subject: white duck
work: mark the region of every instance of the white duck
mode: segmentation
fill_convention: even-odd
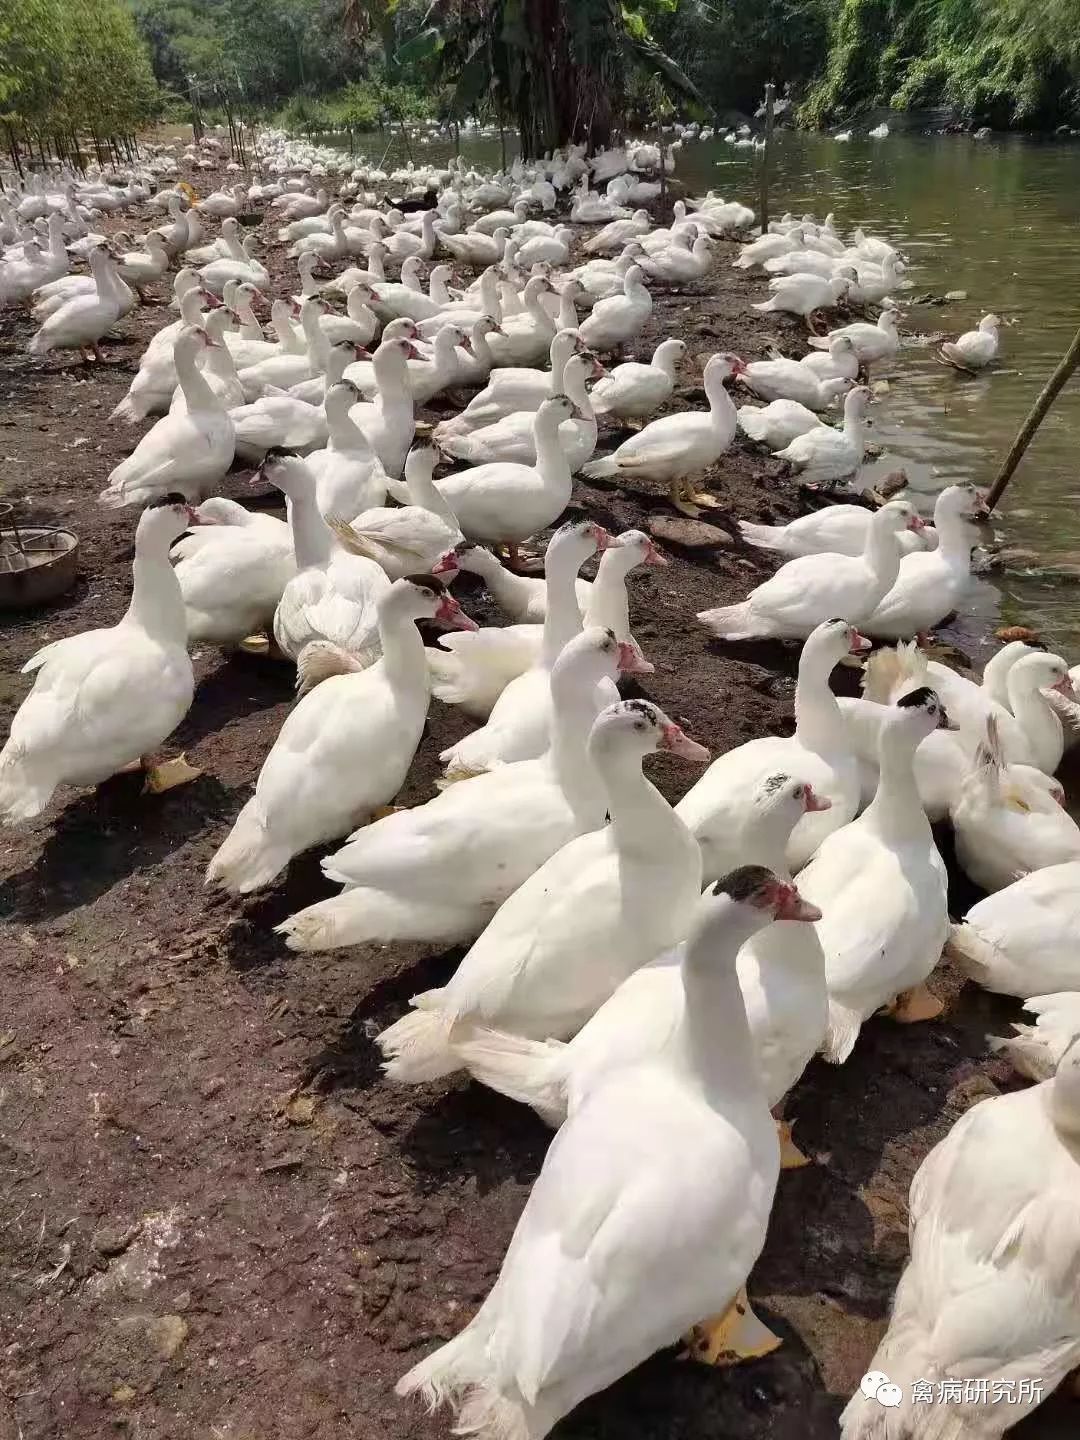
[[[871,398],[868,387],[860,386],[848,391],[844,403],[844,421],[842,430],[821,424],[798,435],[786,446],[776,452],[778,458],[784,460],[800,473],[805,484],[830,486],[856,475],[865,457],[866,441],[866,412]]]
[[[901,1021],[933,1018],[942,1006],[926,989],[924,982],[938,960],[948,934],[947,877],[914,783],[914,757],[917,744],[947,719],[935,692],[925,689],[902,697],[882,728],[879,759],[880,775],[874,799],[860,817],[828,837],[798,878],[801,894],[823,912],[817,930],[825,956],[830,1005],[828,1034],[822,1052],[832,1063],[843,1063],[851,1053],[864,1021],[884,1005]]]
[[[1029,872],[1080,859],[1080,828],[1064,808],[1065,792],[1058,782],[1029,766],[1006,766],[1002,758],[996,720],[992,715],[986,724],[986,735],[960,785],[959,795],[949,811],[954,829],[957,861],[971,880],[986,892],[999,891]]]
[[[318,509],[316,481],[301,458],[290,453],[273,451],[268,454],[252,482],[267,481],[286,494],[297,575],[285,586],[274,615],[273,628],[276,643],[284,655],[297,662],[302,651],[311,641],[324,640],[354,655],[367,665],[378,655],[377,603],[391,584],[382,568],[373,561],[343,552]]]
[[[183,329],[201,326],[204,317],[202,308],[209,295],[196,286],[182,293],[180,301],[181,318],[154,334],[139,360],[139,368],[126,394],[114,408],[109,417],[130,424],[137,423],[151,414],[167,411],[177,383],[173,344]]]
[[[642,756],[660,748],[700,762],[709,756],[660,710],[645,700],[611,704],[596,718],[587,749],[607,793],[611,825],[570,841],[513,893],[472,947],[446,987],[414,997],[412,1011],[378,1037],[390,1078],[412,1084],[451,1073],[463,1063],[455,1046],[479,1025],[540,1039],[569,1037],[589,1018],[627,975],[684,937],[700,892],[700,859],[696,841],[641,771]]]
[[[285,389],[325,371],[331,342],[321,327],[320,320],[326,309],[325,305],[318,297],[307,297],[301,307],[301,321],[306,346],[301,354],[278,349],[272,354],[238,370],[239,377],[249,402],[260,396],[267,385]]]
[[[622,293],[597,302],[589,315],[579,327],[580,338],[591,349],[601,352],[619,349],[640,333],[652,312],[652,297],[644,283],[642,270],[636,263],[628,268],[624,277]]]
[[[550,371],[527,367],[507,367],[494,369],[488,377],[486,386],[457,417],[442,422],[435,430],[435,440],[441,445],[446,437],[469,433],[516,412],[528,410],[535,412],[545,400],[564,393],[564,375],[567,361],[581,346],[580,338],[575,330],[559,330],[549,345]]]
[[[341,380],[327,389],[324,404],[328,435],[325,447],[307,452],[305,463],[317,482],[317,507],[324,518],[343,520],[383,504],[386,496],[387,478],[381,461],[364,434],[352,419],[351,410],[360,397],[358,389],[348,381]]]
[[[99,361],[104,359],[99,343],[123,312],[123,301],[117,286],[118,279],[112,258],[102,248],[91,251],[89,261],[94,280],[94,289],[88,293],[78,293],[51,312],[28,344],[29,354],[42,356],[56,349],[77,349],[85,356],[88,351]]]
[[[230,312],[224,306],[210,311],[202,325],[212,343],[202,351],[198,358],[204,377],[224,408],[229,411],[244,404],[244,397],[235,366],[224,339],[232,320]],[[169,414],[187,413],[187,398],[182,387],[178,385],[169,406]]]
[[[681,945],[631,974],[567,1044],[532,1040],[515,1035],[478,1031],[458,1048],[473,1077],[516,1100],[531,1105],[549,1124],[560,1125],[617,1066],[659,1056],[683,1018],[685,1001],[680,970],[686,945]],[[806,924],[799,930],[788,924],[747,940],[738,954],[738,977],[769,1106],[777,1106],[799,1078],[824,1038],[829,1013],[824,958],[815,931]],[[783,856],[791,830],[814,798],[813,788],[800,779],[777,773],[762,778],[756,786],[753,809],[741,838],[747,866],[769,860],[766,874],[795,893]],[[789,1127],[781,1125],[782,1160],[790,1168],[807,1163],[790,1141]],[[820,919],[820,911],[800,904],[801,915],[784,918]],[[701,906],[709,907],[709,884]]]
[[[847,653],[858,654],[869,645],[845,620],[829,620],[816,627],[805,642],[800,659],[795,699],[795,733],[790,737],[766,736],[745,743],[721,754],[675,808],[700,842],[705,881],[715,879],[744,854],[740,832],[754,816],[755,789],[767,775],[785,771],[811,783],[814,791],[826,804],[808,807],[808,813],[796,825],[787,848],[787,863],[792,872],[799,872],[829,834],[852,821],[858,812],[861,792],[858,761],[845,734],[837,702],[828,684],[831,672]]]
[[[198,775],[182,758],[154,767],[147,758],[178,725],[191,705],[195,681],[187,652],[183,599],[167,557],[169,546],[194,518],[183,496],[173,494],[153,503],[140,517],[136,528],[132,599],[118,624],[62,638],[42,647],[23,667],[23,673],[37,672],[33,688],[15,714],[0,760],[0,813],[8,823],[32,818],[45,809],[58,785],[93,786],[124,769],[141,767],[147,771],[146,788],[157,793]]]
[[[743,362],[738,356],[726,353],[712,356],[704,368],[703,383],[710,409],[703,412],[684,412],[655,419],[621,445],[612,455],[588,463],[582,472],[589,478],[619,477],[649,479],[668,483],[670,500],[679,510],[696,515],[700,504],[716,505],[715,499],[707,493],[694,491],[692,481],[717,461],[735,438],[738,414],[725,388],[725,380],[743,372]]]
[[[849,389],[849,382],[842,377],[822,378],[797,361],[785,358],[750,362],[740,374],[741,383],[766,402],[781,399],[794,400],[817,412],[826,410],[837,396]]]
[[[424,439],[414,445],[406,461],[404,483],[409,503],[393,507],[373,507],[356,514],[349,523],[331,519],[330,524],[340,544],[348,551],[375,560],[393,580],[410,573],[438,572],[438,563],[462,538],[455,516],[432,479],[437,456],[433,445]]]
[[[805,555],[787,562],[769,579],[751,591],[743,603],[697,613],[697,618],[719,638],[731,640],[772,637],[780,639],[806,638],[812,629],[829,616],[838,616],[859,626],[894,585],[902,561],[897,536],[906,528],[919,531],[924,524],[910,503],[893,500],[876,512],[868,528],[864,549],[859,557],[828,554]]]
[[[400,479],[406,458],[415,434],[415,406],[407,360],[420,358],[419,352],[409,339],[403,337],[392,339],[384,337],[372,358],[378,394],[375,401],[354,405],[349,413],[356,425],[360,428],[379,457],[388,479]]]
[[[586,630],[567,643],[551,670],[552,732],[550,749],[541,757],[509,764],[442,791],[424,804],[388,815],[351,836],[346,846],[322,862],[327,877],[346,886],[343,893],[305,908],[278,927],[292,949],[309,952],[374,941],[415,940],[453,944],[473,940],[516,888],[572,837],[603,825],[607,801],[586,757],[586,740],[596,713],[595,690],[601,680],[615,681],[622,648],[613,634],[598,627]]]
[[[837,553],[852,556],[861,554],[865,547],[868,529],[874,512],[860,505],[840,504],[825,507],[782,525],[768,525],[739,521],[741,538],[756,547],[793,557],[826,553]],[[932,525],[925,525],[921,531],[903,531],[897,537],[903,554],[937,547],[937,534]],[[741,407],[740,419],[749,407]]]
[[[766,1353],[778,1344],[750,1312],[744,1283],[764,1243],[780,1160],[740,996],[734,961],[739,945],[771,919],[794,915],[797,896],[755,867],[734,873],[698,912],[682,968],[687,1001],[682,1021],[662,1055],[624,1069],[590,1095],[553,1142],[510,1244],[499,1278],[477,1315],[456,1338],[414,1367],[398,1384],[399,1394],[421,1393],[430,1404],[448,1400],[465,1424],[473,1415],[497,1414],[506,1431],[541,1440],[574,1407],[695,1326],[694,1353],[709,1360]],[[537,1367],[533,1327],[550,1340]]]
[[[173,350],[176,373],[187,402],[187,413],[165,415],[140,440],[134,452],[111,471],[107,488],[98,497],[101,504],[114,508],[143,503],[175,490],[196,501],[218,486],[233,462],[236,439],[232,420],[196,363],[201,350],[216,343],[201,328],[187,327],[179,334]]]
[[[770,299],[751,306],[755,311],[770,313],[782,311],[805,318],[812,329],[814,314],[820,310],[835,308],[848,293],[851,282],[846,276],[838,276],[827,279],[812,273],[801,272],[791,275],[774,277],[769,283]]]
[[[962,334],[954,341],[944,341],[940,348],[942,357],[957,368],[974,372],[985,368],[997,358],[1000,346],[1000,318],[993,314],[988,314],[981,319],[976,329]]]
[[[939,545],[932,551],[907,554],[903,559],[895,582],[870,615],[861,622],[869,635],[881,638],[906,638],[928,632],[954,610],[970,581],[972,550],[981,537],[976,522],[987,515],[984,502],[973,485],[965,483],[946,487],[935,501],[934,526]]]
[[[685,342],[668,338],[658,345],[649,364],[631,361],[620,364],[594,386],[590,398],[594,411],[599,415],[625,421],[647,420],[670,399],[673,392],[679,366],[686,357],[687,349]]]
[[[421,737],[429,702],[426,662],[416,620],[429,619],[467,628],[474,624],[433,576],[398,579],[378,598],[377,609],[382,658],[365,670],[352,654],[325,643],[301,658],[301,667],[317,677],[315,685],[290,712],[260,772],[253,795],[240,812],[230,832],[208,866],[206,882],[240,895],[268,885],[296,854],[347,833],[393,799],[405,779]]]
[[[739,428],[750,438],[774,451],[782,450],[798,437],[822,427],[819,416],[798,401],[788,399],[774,400],[764,407],[748,405],[740,406],[738,413]]]
[[[823,337],[811,336],[808,343],[815,349],[828,350],[836,338],[847,337],[852,341],[861,364],[866,368],[897,355],[899,350],[899,338],[895,315],[891,310],[883,310],[875,326],[866,322],[856,322],[833,330]]]
[[[528,665],[506,683],[495,700],[485,724],[440,753],[449,779],[461,779],[512,761],[533,758],[543,753],[550,739],[550,669],[567,642],[582,629],[582,618],[576,602],[574,580],[582,564],[611,541],[606,531],[590,520],[565,525],[552,536],[544,559],[547,581],[547,608],[542,627],[531,627],[530,642],[539,628],[542,642]],[[451,677],[458,668],[483,663],[484,645],[480,642],[463,648],[460,664],[450,663],[444,669]],[[464,688],[460,677],[432,688],[441,699],[444,688],[453,697]],[[617,697],[601,689],[597,696],[597,706]],[[471,658],[467,652],[478,648],[480,655]],[[499,639],[505,632],[494,632]],[[458,660],[451,645],[453,660]]]
[[[557,396],[542,403],[533,420],[535,466],[505,462],[487,463],[454,473],[437,482],[439,491],[456,517],[463,534],[471,539],[508,545],[513,559],[519,544],[554,523],[571,500],[572,478],[567,456],[560,442],[560,426],[578,413],[567,396]]]
[[[529,367],[539,363],[549,351],[552,340],[556,332],[556,322],[543,305],[543,296],[554,292],[551,283],[543,276],[533,276],[526,285],[522,297],[523,309],[520,314],[503,315],[500,334],[492,336],[489,343],[497,367]]]
[[[797,363],[812,373],[820,380],[841,378],[853,381],[857,379],[860,361],[853,340],[847,335],[842,334],[830,341],[827,351],[811,350],[809,354],[801,357]]]
[[[459,568],[482,577],[486,589],[503,612],[516,624],[543,624],[547,605],[547,584],[545,579],[517,573],[506,568],[492,551],[471,542],[458,546],[456,551]],[[578,605],[584,615],[593,586],[591,582],[578,576],[575,586]]]
[[[257,632],[269,630],[285,587],[297,573],[290,527],[274,517],[252,513],[232,501],[216,496],[196,509],[198,528],[172,546],[171,555],[185,605],[188,644],[236,645]]]
[[[472,431],[465,435],[447,435],[439,444],[446,454],[474,465],[496,462],[506,462],[534,466],[537,459],[534,439],[535,411],[523,410],[504,417],[490,425]],[[565,394],[576,408],[576,416],[562,423],[559,430],[559,442],[565,453],[571,472],[576,473],[589,459],[596,446],[597,424],[585,382],[594,362],[583,356],[573,355],[567,363],[564,374]]]
[[[586,254],[597,255],[619,251],[630,240],[637,236],[647,234],[651,225],[649,213],[646,209],[638,209],[627,219],[619,219],[612,221],[584,243],[582,248]]]
[[[1080,990],[1080,958],[1075,940],[1080,928],[1080,863],[1074,861],[1051,866],[1031,873],[976,903],[967,913],[963,922],[951,929],[946,953],[986,990],[1021,997],[1067,990]]]
[[[895,1435],[929,1434],[924,1425],[936,1407],[915,1404],[914,1381],[924,1377],[958,1386],[961,1399],[947,1405],[953,1432],[997,1440],[1032,1412],[1080,1362],[1080,1303],[1070,1277],[1080,1263],[1080,1149],[1080,1046],[1074,1043],[1062,1058],[1055,1077],[1036,1087],[988,1099],[970,1109],[925,1159],[913,1179],[909,1200],[910,1261],[899,1281],[889,1326],[868,1368],[889,1378],[901,1398],[898,1406],[885,1411]],[[859,1391],[841,1415],[841,1440],[874,1440],[880,1433],[882,1405]]]

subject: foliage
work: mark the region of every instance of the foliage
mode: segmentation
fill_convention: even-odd
[[[674,8],[677,0],[650,0],[634,5],[613,0],[435,0],[421,22],[397,52],[398,59],[412,65],[430,64],[434,78],[451,86],[446,118],[461,119],[490,103],[498,116],[517,125],[524,154],[540,154],[572,139],[605,144],[624,116],[628,74],[635,65],[658,76],[667,90],[679,90],[684,101],[701,102],[696,86],[656,42],[649,23],[650,13]],[[364,0],[349,0],[355,8],[362,8]]]
[[[91,132],[101,137],[129,135],[156,114],[159,100],[148,57],[127,9],[119,0],[82,0],[75,6],[56,0],[4,0],[0,8],[0,118],[13,130],[19,127],[42,137]]]
[[[833,7],[829,0],[682,0],[668,15],[659,18],[654,28],[658,39],[688,73],[714,109],[752,113],[761,100],[765,84],[771,80],[798,89],[818,76],[828,44],[828,20]]]
[[[1016,125],[1048,126],[1075,115],[1080,75],[1080,34],[1076,0],[841,0],[831,31],[827,62],[803,109],[802,118],[815,125],[881,104],[901,109],[948,105],[965,121],[1003,126]]]

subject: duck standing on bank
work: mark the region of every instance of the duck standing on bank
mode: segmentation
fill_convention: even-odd
[[[620,1070],[593,1093],[556,1135],[510,1244],[498,1280],[475,1318],[458,1336],[412,1369],[397,1385],[399,1394],[419,1393],[432,1405],[448,1401],[457,1412],[459,1428],[489,1440],[512,1435],[542,1440],[564,1414],[694,1327],[693,1353],[728,1362],[774,1348],[773,1336],[763,1346],[742,1292],[762,1246],[780,1166],[776,1135],[757,1069],[735,968],[739,945],[774,919],[806,921],[818,913],[764,867],[746,866],[719,881],[698,912],[682,966],[687,1002],[682,1020],[664,1053]]]

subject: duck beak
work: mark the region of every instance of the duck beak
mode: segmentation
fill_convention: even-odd
[[[852,627],[849,653],[854,654],[859,654],[864,653],[872,648],[872,641]]]
[[[356,360],[370,360],[373,358],[371,352],[360,344],[353,347]]]
[[[185,506],[188,525],[190,527],[194,527],[202,523],[196,509],[190,505]]]
[[[806,900],[800,895],[794,884],[777,886],[774,914],[777,920],[804,922],[813,922],[822,919],[822,913],[819,908]]]
[[[459,566],[457,556],[454,551],[449,551],[442,555],[430,571],[433,576],[454,576],[459,573]]]
[[[925,522],[917,515],[913,515],[909,521],[906,528],[917,533],[923,532],[926,528]]]
[[[626,642],[620,642],[618,648],[618,667],[620,674],[632,675],[655,674],[655,667],[642,656],[636,645]]]
[[[670,563],[669,559],[650,542],[644,556],[644,564],[659,567],[667,567]]]
[[[806,813],[822,812],[832,808],[832,802],[828,797],[817,795],[808,783],[805,787],[805,809]]]
[[[434,617],[439,622],[451,628],[469,631],[478,631],[480,627],[477,622],[467,615],[455,599],[448,594],[442,597]]]
[[[1071,674],[1067,672],[1059,681],[1050,688],[1056,692],[1070,699],[1074,700],[1078,699],[1074,686]]]
[[[959,731],[960,727],[955,721],[951,720],[943,704],[940,709],[939,728],[949,731]]]
[[[405,353],[407,359],[423,359],[424,357],[420,351],[409,340],[408,347]]]
[[[676,724],[672,723],[665,726],[659,748],[668,751],[685,759],[699,763],[705,763],[711,758],[708,749],[694,741]]]
[[[601,552],[609,548],[613,545],[613,538],[605,528],[595,523],[590,528],[590,532],[594,541],[597,552]]]

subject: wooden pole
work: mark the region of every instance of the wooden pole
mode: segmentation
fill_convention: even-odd
[[[765,88],[765,140],[761,163],[759,201],[760,227],[763,234],[767,232],[769,220],[769,185],[772,141],[773,136],[775,85],[770,81]]]
[[[1068,349],[1042,390],[1020,429],[991,487],[986,502],[988,509],[993,510],[1010,481],[1033,437],[1058,395],[1080,363],[1080,329],[1074,336]]]

